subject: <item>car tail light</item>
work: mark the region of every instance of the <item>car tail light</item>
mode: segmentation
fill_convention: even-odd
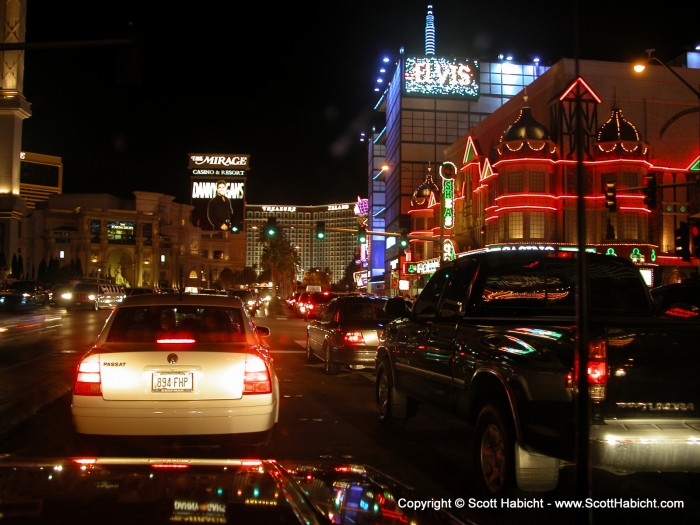
[[[196,342],[194,338],[175,338],[172,337],[168,338],[160,338],[155,341],[159,344],[193,344]]]
[[[607,365],[607,344],[605,340],[599,339],[589,341],[588,350],[587,380],[589,387],[589,395],[591,400],[596,401],[601,401],[605,399],[608,378]],[[576,356],[573,370],[567,376],[567,388],[574,388],[578,381],[578,366],[579,368],[578,356]]]
[[[244,383],[243,394],[267,394],[272,392],[272,383],[269,371],[266,362],[257,355],[249,354],[246,358],[244,378]]]
[[[101,382],[100,363],[96,356],[90,356],[79,363],[73,390],[74,394],[78,395],[93,396],[99,396],[102,394],[101,389]]]
[[[348,331],[343,338],[345,343],[350,344],[364,344],[365,342],[362,332],[358,331]]]

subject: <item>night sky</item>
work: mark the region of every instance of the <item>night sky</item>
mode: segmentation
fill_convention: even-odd
[[[360,131],[371,131],[377,95],[374,90],[382,55],[397,55],[402,45],[408,54],[423,54],[426,2],[409,0],[286,3],[274,8],[267,2],[228,2],[201,0],[175,7],[174,2],[150,1],[77,0],[68,2],[28,0],[26,38],[29,43],[53,43],[53,48],[27,50],[25,58],[24,94],[32,105],[33,116],[23,122],[23,150],[63,157],[65,193],[108,193],[130,199],[133,191],[153,191],[175,196],[177,202],[189,203],[187,153],[246,153],[252,155],[246,202],[253,204],[318,204],[353,201],[367,194],[365,145],[359,141]],[[696,13],[665,13],[659,3],[652,12],[639,2],[580,2],[577,15],[571,2],[477,2],[433,1],[438,55],[469,57],[490,62],[503,52],[524,61],[538,55],[548,65],[563,57],[630,62],[649,48],[655,48],[657,57],[667,62],[700,42]],[[63,47],[54,43],[124,39],[136,36],[136,45]]]

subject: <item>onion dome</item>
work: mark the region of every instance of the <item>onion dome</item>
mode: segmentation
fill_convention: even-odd
[[[430,202],[430,197],[433,193],[438,199],[440,194],[440,189],[434,181],[432,175],[429,171],[425,180],[414,192],[412,196],[411,203],[412,207],[427,207]]]
[[[620,108],[613,106],[610,117],[599,129],[596,134],[596,153],[598,157],[611,155],[618,156],[620,155],[637,157],[646,155],[647,149],[646,145],[641,141],[639,132],[635,126],[625,119]]]
[[[511,158],[513,157],[532,156],[540,157],[544,156],[549,157],[557,150],[552,140],[549,130],[542,124],[536,120],[532,114],[531,108],[527,103],[527,96],[524,96],[525,104],[521,109],[519,114],[514,123],[505,131],[500,140],[497,149],[499,156]]]
[[[530,106],[523,106],[517,119],[504,134],[500,141],[531,140],[547,140],[551,137],[549,131],[533,117]]]

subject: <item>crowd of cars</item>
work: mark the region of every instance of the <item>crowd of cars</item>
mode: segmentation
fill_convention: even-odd
[[[272,442],[279,418],[280,388],[269,343],[270,329],[255,322],[254,317],[263,302],[254,291],[201,290],[197,293],[160,293],[150,288],[124,288],[113,284],[84,282],[43,291],[21,284],[14,289],[28,294],[36,305],[57,304],[67,308],[112,309],[111,314],[88,352],[78,360],[71,396],[71,416],[81,453],[104,455],[111,443],[166,439],[184,445],[229,447],[243,445],[266,446]],[[323,371],[330,376],[343,368],[376,370],[377,350],[393,320],[403,317],[420,317],[420,302],[413,313],[413,301],[359,294],[310,290],[291,296],[287,301],[293,316],[306,320],[306,354],[308,362],[323,361]],[[700,313],[700,284],[668,285],[652,292],[660,316],[689,317]],[[384,378],[386,397],[393,387],[378,367],[377,378]]]
[[[8,283],[0,292],[0,312],[22,312],[52,306],[62,307],[69,310],[88,309],[92,310],[111,309],[118,305],[127,297],[137,295],[179,293],[174,289],[143,286],[135,287],[127,287],[113,283],[90,280],[82,280],[77,282],[56,284],[52,286],[45,286],[37,281],[19,280]],[[265,307],[270,298],[270,293],[260,293],[251,289],[233,289],[229,290],[209,289],[200,289],[197,293],[209,295],[221,295],[241,298],[250,316],[255,316],[260,309]]]

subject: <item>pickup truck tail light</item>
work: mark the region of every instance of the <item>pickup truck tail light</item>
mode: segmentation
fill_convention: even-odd
[[[589,390],[589,396],[592,401],[601,401],[605,399],[608,378],[607,365],[607,344],[605,340],[599,339],[589,341],[588,353],[587,379]],[[574,389],[578,381],[578,366],[579,368],[578,356],[576,356],[573,369],[567,376],[567,388]]]

